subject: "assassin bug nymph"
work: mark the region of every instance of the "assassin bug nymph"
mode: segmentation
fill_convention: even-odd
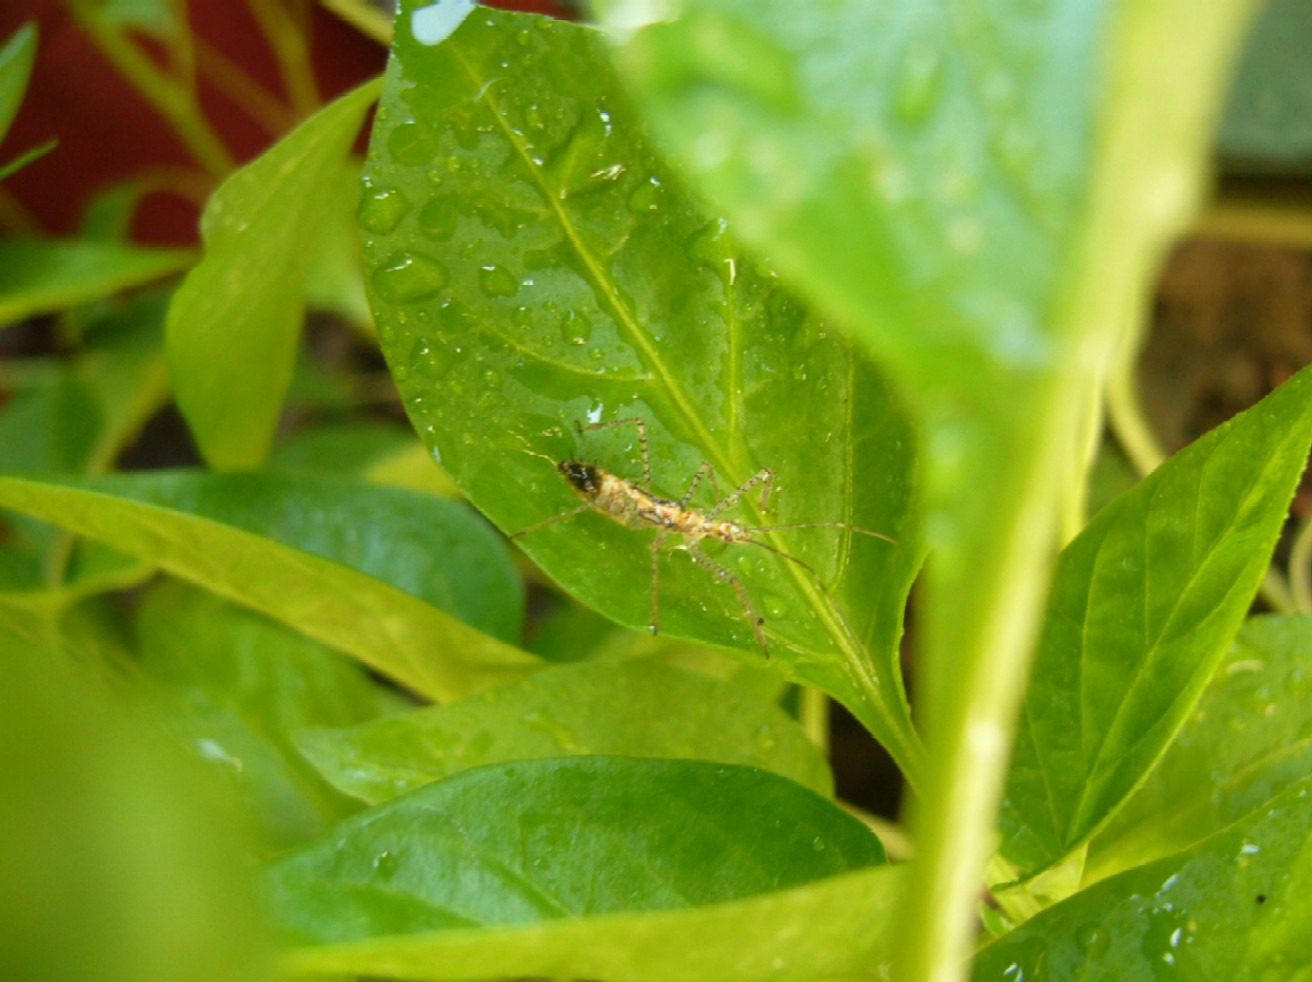
[[[780,530],[827,527],[838,528],[896,544],[891,537],[842,522],[818,522],[751,526],[718,517],[736,505],[751,490],[760,486],[759,508],[766,508],[773,484],[773,469],[763,468],[721,499],[712,464],[703,460],[680,499],[660,498],[650,491],[652,479],[646,427],[642,419],[635,417],[575,426],[579,433],[629,426],[636,428],[642,465],[643,487],[589,463],[576,460],[557,461],[556,468],[584,503],[511,534],[512,540],[589,511],[595,511],[632,530],[655,529],[658,533],[650,544],[651,568],[651,632],[659,632],[659,553],[669,536],[680,536],[691,560],[734,589],[757,642],[768,659],[769,650],[762,626],[763,622],[740,579],[701,550],[702,541],[708,539],[755,546],[782,557],[808,571],[823,592],[824,587],[814,566],[757,538],[758,534]],[[704,512],[691,506],[692,499],[703,479],[709,478],[715,500]]]

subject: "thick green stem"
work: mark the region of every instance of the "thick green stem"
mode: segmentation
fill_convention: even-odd
[[[925,697],[927,738],[934,763],[915,813],[918,868],[905,909],[897,979],[958,979],[965,969],[973,941],[974,905],[994,843],[993,818],[1001,793],[1010,746],[1057,544],[1059,506],[1068,468],[1070,438],[1078,429],[1080,412],[1090,404],[1090,378],[1077,372],[1057,372],[1034,383],[1025,411],[1002,414],[981,445],[1014,447],[1014,455],[986,487],[973,487],[975,505],[989,513],[989,522],[961,523],[958,542],[943,549],[927,571],[926,675],[932,687]]]

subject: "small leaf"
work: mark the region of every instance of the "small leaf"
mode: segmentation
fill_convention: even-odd
[[[1059,562],[1029,691],[1026,695],[1002,817],[1005,856],[1033,873],[1061,859],[1105,822],[1139,784],[1191,710],[1250,606],[1271,555],[1312,439],[1312,369],[1304,369],[1256,406],[1196,441],[1102,511],[1064,551]]]
[[[454,928],[540,922],[564,917],[703,906],[782,889],[884,862],[882,846],[864,826],[818,795],[776,775],[731,765],[621,757],[577,757],[500,764],[466,771],[348,819],[327,836],[275,862],[268,871],[274,917],[295,937],[325,943]]]
[[[4,138],[25,94],[36,54],[38,33],[35,22],[29,21],[21,26],[0,48],[0,142]]]
[[[365,112],[377,93],[377,82],[369,82],[343,96],[307,120],[267,152],[228,178],[207,204],[201,227],[206,254],[177,291],[168,318],[168,347],[171,372],[178,403],[206,460],[218,468],[259,465],[270,448],[284,394],[291,378],[303,316],[305,273],[321,248],[321,231],[344,163]]]
[[[832,778],[822,755],[797,724],[777,707],[743,693],[731,684],[645,661],[588,663],[551,670],[450,705],[419,710],[344,730],[308,730],[297,738],[302,751],[336,786],[371,803],[382,802],[427,783],[476,766],[506,761],[592,754],[697,759],[752,766],[773,771],[823,795],[832,795]]]
[[[274,848],[300,844],[359,807],[329,786],[299,755],[291,736],[306,726],[345,726],[371,720],[395,705],[361,666],[261,616],[172,581],[153,588],[136,613],[137,655],[141,675],[152,683],[152,693],[166,701],[174,717],[172,721],[198,753],[227,774],[259,820],[266,846]]]
[[[1312,780],[1304,780],[1234,825],[1188,851],[1109,878],[1043,912],[983,950],[977,958],[973,979],[1151,979],[1164,977],[1207,979],[1271,979],[1304,978],[1312,957],[1312,934],[1306,931],[1312,912]]]
[[[1085,878],[1097,879],[1186,848],[1230,824],[1297,781],[1312,775],[1312,679],[1307,658],[1312,648],[1312,616],[1269,616],[1248,619],[1188,721],[1142,785],[1090,845]]]
[[[412,35],[404,7],[372,141],[360,213],[368,283],[382,346],[416,429],[454,482],[502,529],[516,533],[579,504],[555,464],[586,459],[669,498],[680,498],[703,462],[713,465],[721,496],[769,466],[776,492],[765,515],[757,484],[725,515],[748,525],[843,522],[896,539],[897,544],[831,527],[759,532],[760,545],[735,545],[708,557],[721,575],[666,547],[656,552],[660,630],[671,636],[736,648],[757,665],[764,659],[751,622],[762,618],[772,666],[842,699],[908,770],[916,770],[920,747],[910,723],[896,658],[902,607],[920,557],[912,511],[913,441],[892,395],[865,358],[783,289],[769,264],[738,249],[726,224],[704,211],[653,153],[618,86],[596,31],[539,18],[480,10],[438,46],[421,45]],[[519,543],[567,591],[625,626],[652,625],[652,531],[626,529],[594,513],[536,529]],[[646,482],[636,426],[579,433],[575,423],[644,420],[652,467]],[[707,510],[716,496],[708,479],[689,506]]]
[[[167,276],[185,267],[193,255],[187,250],[143,247],[124,243],[77,240],[0,240],[0,329],[32,316],[62,310]]]
[[[467,557],[481,557],[467,568],[459,555],[421,557],[413,550],[404,562],[378,549],[384,538],[381,508],[367,521],[347,511],[354,524],[328,528],[332,495],[319,495],[320,511],[306,509],[311,496],[274,497],[266,492],[289,482],[276,476],[163,474],[49,482],[0,477],[0,506],[42,519],[162,567],[207,589],[261,611],[351,655],[418,692],[438,700],[457,698],[531,672],[533,658],[464,624],[398,587],[411,588],[440,602],[467,603],[471,618],[503,624],[496,605],[506,603],[505,591],[489,587],[496,596],[480,596],[476,575],[498,575],[481,564],[498,548],[485,529],[473,541],[453,528],[424,530],[415,513],[392,529],[424,541],[424,535],[450,536]],[[307,536],[306,547],[396,578],[394,586],[354,569],[245,530],[247,522],[269,535]],[[451,504],[419,495],[408,496],[438,516]],[[446,566],[450,580],[424,573]],[[407,493],[374,487],[390,496]],[[405,512],[393,510],[393,518],[406,518]],[[356,507],[368,499],[355,494]]]

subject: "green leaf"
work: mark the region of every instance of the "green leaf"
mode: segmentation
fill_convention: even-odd
[[[0,687],[5,705],[0,718],[0,864],[0,977],[28,982],[62,982],[93,977],[104,982],[137,982],[148,979],[185,979],[197,982],[252,982],[270,977],[267,946],[244,854],[249,850],[232,806],[217,782],[165,740],[152,721],[142,719],[141,705],[116,704],[105,684],[82,676],[61,649],[29,646],[7,634],[0,620]]]
[[[200,225],[206,254],[177,291],[168,318],[168,345],[171,373],[179,405],[207,462],[227,469],[260,464],[271,446],[282,401],[292,374],[303,317],[305,273],[321,249],[321,236],[343,166],[364,114],[377,93],[377,82],[368,82],[312,116],[263,155],[228,178],[208,202]]]
[[[469,768],[507,761],[592,754],[697,759],[752,766],[783,775],[822,795],[832,795],[832,778],[821,752],[780,708],[745,694],[732,684],[649,662],[583,664],[554,669],[451,705],[423,709],[345,730],[308,730],[297,739],[304,754],[339,788],[373,804]]]
[[[968,913],[991,842],[993,820],[1056,544],[1058,522],[1109,366],[1130,350],[1148,279],[1168,238],[1188,220],[1201,186],[1206,140],[1228,54],[1252,5],[1242,0],[1197,5],[1078,0],[912,3],[704,0],[643,3],[603,0],[598,5],[636,99],[690,180],[824,312],[870,347],[919,418],[924,467],[920,499],[930,556],[917,605],[919,721],[931,747],[933,766],[922,780],[916,839],[921,874],[906,906],[905,959],[894,974],[911,978],[946,976],[966,957]]]
[[[471,538],[456,522],[445,528],[441,521],[450,504],[413,494],[413,509],[396,507],[406,492],[375,488],[350,493],[348,486],[311,493],[308,481],[271,476],[166,474],[46,481],[0,478],[0,506],[39,518],[147,561],[214,592],[265,613],[356,658],[418,692],[438,700],[454,699],[531,672],[532,657],[459,622],[418,597],[459,605],[475,622],[504,623],[495,606],[507,602],[494,559],[496,546],[485,530]],[[244,529],[247,523],[268,535],[283,536],[340,561],[331,561]],[[422,542],[451,542],[450,555],[427,555]],[[396,586],[341,564],[341,560],[390,577]],[[365,507],[373,493],[383,491],[375,507]],[[478,596],[480,575],[489,594]],[[340,493],[341,511],[333,506]]]
[[[1002,817],[1004,854],[1023,869],[1033,873],[1060,860],[1105,822],[1139,784],[1191,710],[1244,617],[1264,573],[1312,441],[1312,369],[1304,369],[1261,402],[1195,442],[1101,512],[1064,551],[1059,562],[1030,688],[1027,692]]]
[[[896,652],[905,595],[920,558],[911,506],[913,448],[908,428],[884,384],[862,356],[782,289],[768,264],[740,252],[723,222],[704,212],[653,154],[592,30],[539,18],[481,10],[438,47],[421,46],[411,35],[404,9],[372,139],[361,215],[368,282],[380,339],[415,427],[453,480],[502,529],[517,532],[579,505],[555,464],[570,459],[593,461],[628,480],[644,481],[635,426],[579,433],[574,424],[640,418],[647,424],[654,492],[678,499],[703,461],[713,464],[721,494],[770,466],[777,493],[767,516],[755,492],[724,514],[748,525],[844,522],[897,539],[897,545],[831,527],[758,534],[762,546],[736,545],[711,557],[741,582],[751,615],[732,586],[668,548],[658,552],[660,630],[672,636],[737,648],[749,662],[763,658],[749,621],[762,616],[773,667],[836,695],[913,774],[920,754],[902,691]],[[625,528],[589,513],[533,531],[520,540],[524,549],[573,596],[624,625],[643,628],[652,624],[651,532]],[[692,505],[709,508],[713,489],[705,480]],[[784,550],[807,566],[770,553]]]
[[[258,819],[267,847],[285,847],[303,842],[357,809],[356,803],[338,793],[301,757],[292,739],[294,732],[308,726],[346,726],[372,720],[395,705],[361,666],[263,617],[192,588],[167,582],[152,590],[137,612],[136,629],[140,673],[173,711],[175,725],[199,754],[227,773]]]
[[[331,195],[322,203],[326,212],[316,252],[306,271],[305,302],[310,307],[331,312],[357,328],[372,344],[374,340],[371,317],[364,287],[359,234],[355,220],[359,198],[361,166],[358,160],[350,157],[332,179]]]
[[[35,22],[29,21],[21,26],[0,48],[0,142],[4,138],[25,94],[36,54],[38,33]]]
[[[902,898],[903,867],[881,866],[747,899],[700,908],[551,920],[523,926],[443,931],[344,944],[293,949],[283,963],[298,975],[348,974],[415,979],[462,979],[509,976],[603,979],[615,982],[783,982],[867,980],[886,976],[897,939],[894,913]]]
[[[1227,826],[1299,780],[1312,776],[1312,702],[1309,697],[1308,651],[1312,650],[1312,618],[1305,616],[1263,616],[1247,620],[1194,711],[1145,782],[1091,843],[1085,878],[1097,879],[1186,848]]]
[[[1238,64],[1216,142],[1220,153],[1250,169],[1257,168],[1306,174],[1312,157],[1312,83],[1306,69],[1312,57],[1312,8],[1298,0],[1271,0],[1262,6]]]
[[[146,292],[114,306],[89,324],[84,344],[72,359],[51,360],[45,373],[31,385],[17,386],[14,395],[0,410],[0,472],[102,471],[152,414],[167,402],[168,392],[162,349],[162,327],[166,298],[155,292]]]
[[[167,276],[185,267],[193,255],[187,250],[144,247],[124,243],[77,240],[0,240],[0,329],[34,315],[62,310]]]
[[[17,157],[0,165],[0,181],[4,180],[33,162],[44,156],[57,147],[57,141],[52,139],[31,148],[23,152]]]
[[[977,980],[1112,978],[1120,980],[1157,979],[1163,977],[1210,979],[1305,979],[1312,960],[1312,937],[1306,929],[1312,914],[1312,781],[1304,780],[1238,823],[1187,852],[1111,877],[1040,914],[979,953],[973,977]]]
[[[885,861],[881,845],[868,830],[829,801],[779,776],[734,765],[619,757],[579,757],[498,764],[463,772],[350,818],[325,837],[277,861],[267,871],[274,918],[295,938],[327,943],[454,928],[529,923],[566,917],[702,906],[787,888]]]

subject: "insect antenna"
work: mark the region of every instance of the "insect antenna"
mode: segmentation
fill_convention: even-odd
[[[768,544],[755,539],[739,539],[742,544],[754,545],[788,560],[800,566],[809,572],[814,579],[819,583],[820,579],[818,572],[812,565],[797,557]],[[754,528],[750,531],[757,531],[760,529]]]
[[[838,528],[888,542],[894,545],[900,545],[897,540],[887,535],[862,528],[858,526],[837,522],[819,522],[815,523],[805,523],[779,524],[748,527],[747,532],[760,532],[795,529],[828,527],[833,528]]]

